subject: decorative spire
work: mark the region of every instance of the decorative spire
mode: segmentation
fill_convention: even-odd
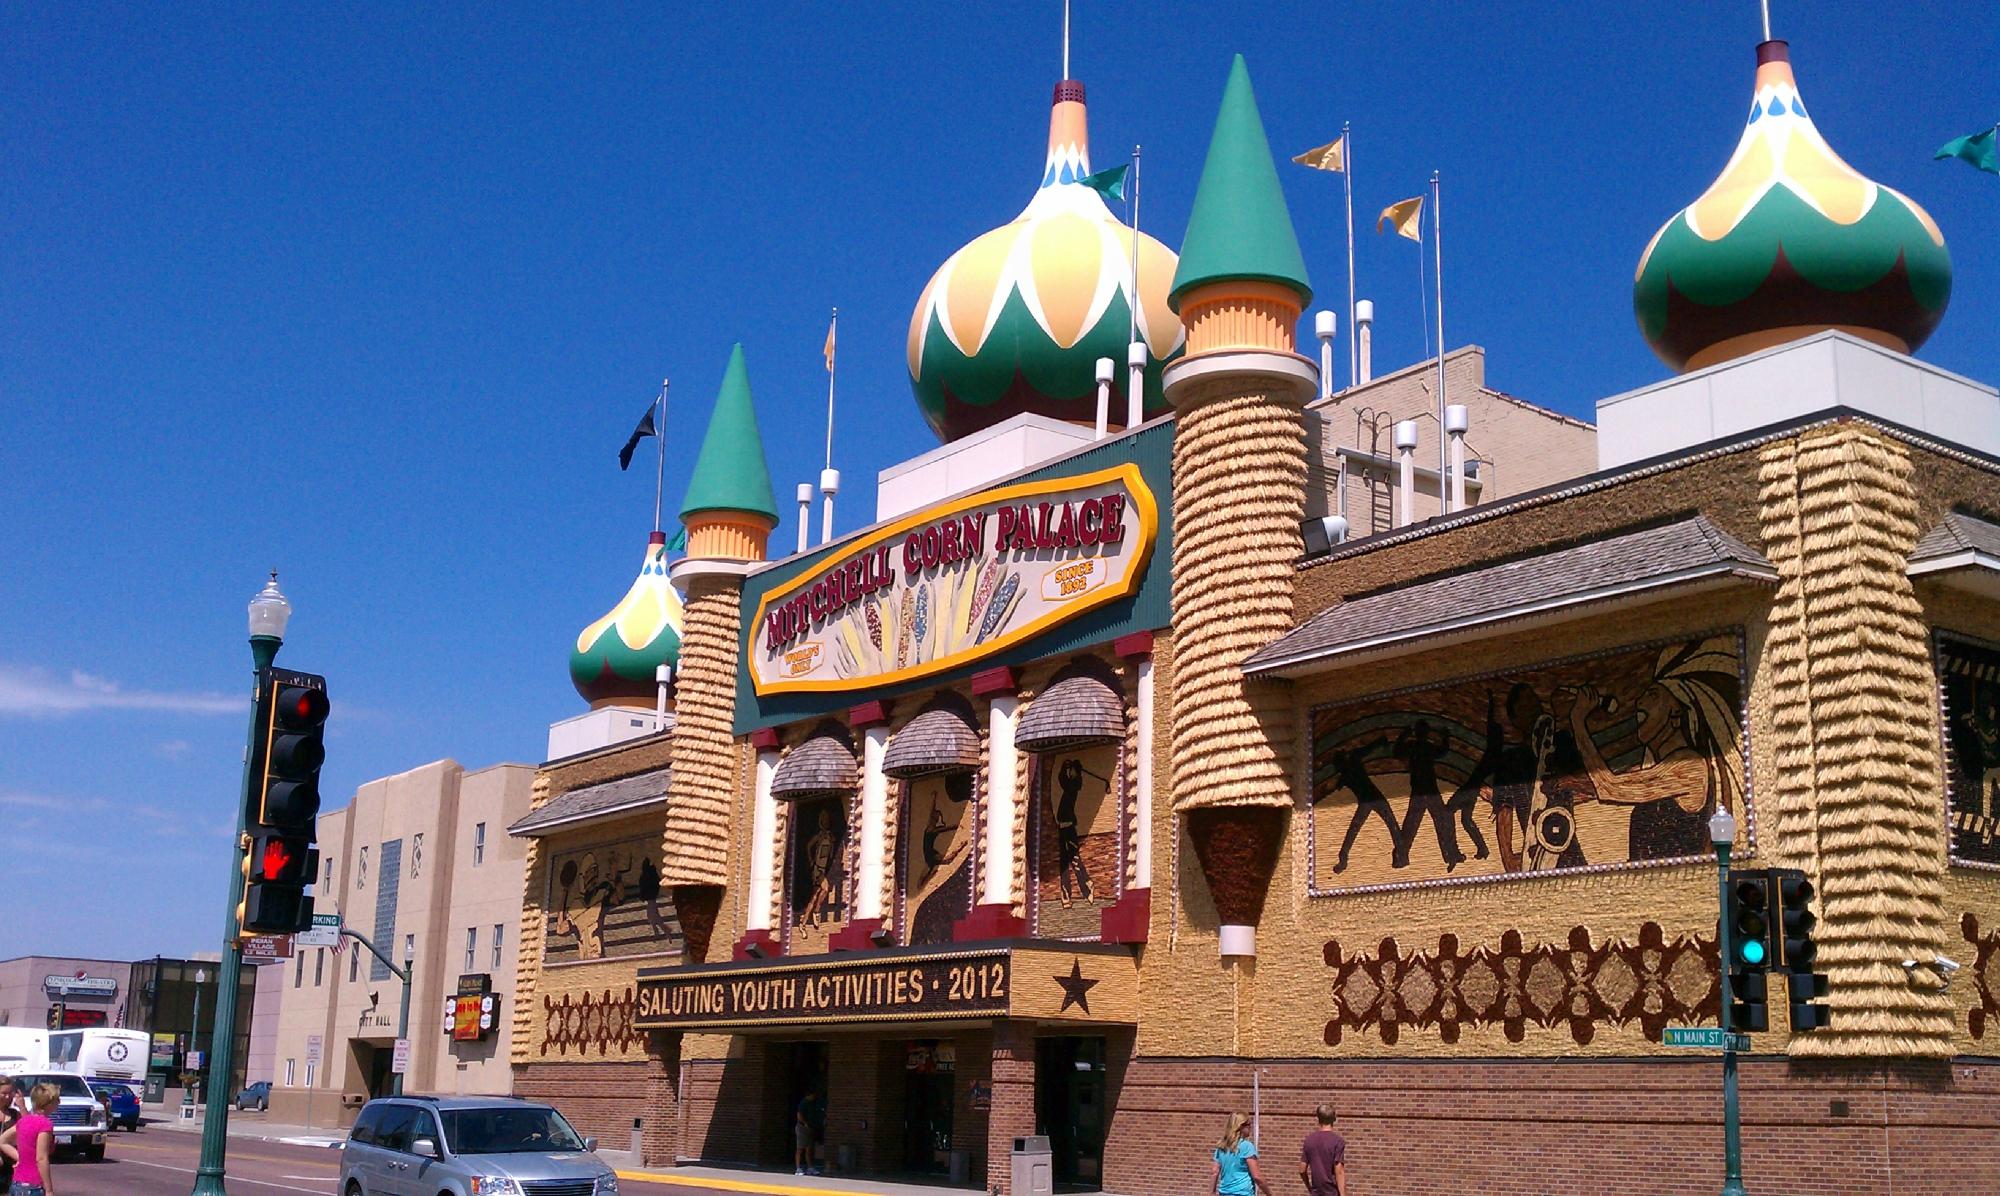
[[[1743,134],[1726,168],[1702,195],[1667,221],[1644,250],[1635,278],[1634,309],[1643,334],[1656,353],[1676,370],[1697,369],[1824,330],[1838,329],[1900,352],[1914,351],[1936,327],[1948,302],[1952,273],[1943,235],[1930,216],[1907,196],[1862,176],[1832,151],[1803,105],[1784,41],[1767,41],[1758,46],[1754,93]]]
[[[691,525],[691,516],[733,513],[762,516],[775,526],[778,513],[763,450],[741,343],[733,348],[680,513],[683,523]]]
[[[577,691],[595,707],[610,705],[636,705],[651,708],[656,699],[658,665],[677,663],[680,651],[683,614],[680,599],[668,580],[665,534],[653,531],[640,571],[627,593],[612,610],[586,627],[579,635],[570,659],[570,674]]]
[[[1301,307],[1310,302],[1311,288],[1242,54],[1234,58],[1209,147],[1169,298],[1176,311],[1190,288],[1218,281],[1260,281],[1284,285],[1298,294]]]

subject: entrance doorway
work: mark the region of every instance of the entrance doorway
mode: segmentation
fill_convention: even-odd
[[[952,1041],[919,1040],[908,1043],[904,1072],[904,1167],[910,1172],[922,1174],[948,1174],[953,1146],[955,1045]]]
[[[1106,1043],[1102,1036],[1038,1038],[1036,1060],[1037,1128],[1049,1137],[1054,1184],[1072,1191],[1097,1191],[1101,1186],[1106,1094]]]
[[[370,1098],[388,1095],[391,1085],[392,1051],[363,1040],[350,1040],[351,1074],[357,1078],[366,1094]]]
[[[829,1069],[829,1044],[822,1042],[789,1042],[774,1044],[775,1063],[783,1077],[784,1104],[781,1111],[782,1131],[780,1136],[789,1163],[794,1158],[796,1126],[803,1104],[809,1096],[817,1096],[817,1104],[805,1108],[810,1122],[815,1120],[812,1162],[823,1169],[826,1163],[825,1150],[826,1113],[831,1096],[828,1085]]]

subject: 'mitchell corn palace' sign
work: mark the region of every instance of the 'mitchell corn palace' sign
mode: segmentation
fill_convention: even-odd
[[[753,686],[759,694],[842,690],[904,681],[944,672],[1010,646],[1133,592],[1142,577],[1157,531],[1157,506],[1137,467],[1129,464],[1088,474],[1019,484],[979,493],[911,515],[874,531],[816,569],[763,596],[752,624],[750,658]]]

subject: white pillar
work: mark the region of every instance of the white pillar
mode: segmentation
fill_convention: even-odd
[[[889,732],[887,724],[878,723],[863,730],[863,769],[861,781],[861,813],[859,833],[858,869],[853,916],[856,920],[879,920],[882,915],[886,852],[884,840],[887,832],[887,779],[883,771]]]
[[[767,931],[771,930],[771,911],[774,905],[773,864],[775,853],[776,804],[771,789],[781,755],[775,747],[758,751],[756,757],[750,866],[749,905],[746,915],[746,931]]]
[[[810,510],[813,494],[813,485],[809,482],[801,482],[796,489],[796,498],[798,509],[798,521],[796,545],[796,552],[804,553],[810,546]]]
[[[1372,380],[1372,325],[1374,321],[1374,308],[1371,300],[1358,300],[1355,306],[1354,327],[1353,331],[1358,358],[1358,381],[1364,384]]]
[[[1013,900],[1012,884],[1014,823],[1016,816],[1016,790],[1018,778],[1015,737],[1019,700],[1016,694],[996,694],[991,698],[989,712],[989,764],[987,791],[984,796],[985,838],[980,904],[1010,906]]]
[[[1320,344],[1320,368],[1321,374],[1320,395],[1322,399],[1329,398],[1333,392],[1333,343],[1337,334],[1336,314],[1329,310],[1323,310],[1315,313],[1315,331]]]
[[[1395,524],[1399,527],[1414,523],[1415,488],[1414,453],[1418,440],[1417,424],[1413,421],[1400,421],[1394,427],[1394,442],[1399,461],[1399,478]]]
[[[823,496],[823,507],[821,537],[821,544],[831,541],[833,532],[834,499],[840,487],[840,474],[837,469],[827,468],[822,470],[820,477],[820,489]]]
[[[1115,375],[1115,363],[1110,357],[1100,357],[1095,361],[1096,401],[1094,439],[1101,440],[1107,435],[1109,418],[1110,388]]]
[[[1447,406],[1445,424],[1449,439],[1450,455],[1449,469],[1450,479],[1451,509],[1456,512],[1465,508],[1465,438],[1469,425],[1469,413],[1464,405],[1453,404]]]
[[[1153,764],[1154,742],[1154,671],[1152,655],[1145,655],[1135,662],[1136,683],[1135,716],[1136,721],[1134,782],[1136,815],[1134,827],[1134,889],[1149,889],[1152,870]]]

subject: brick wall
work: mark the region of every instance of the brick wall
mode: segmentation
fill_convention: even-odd
[[[522,1099],[544,1101],[557,1106],[580,1134],[598,1137],[606,1148],[620,1150],[628,1149],[633,1118],[645,1116],[648,1102],[648,1061],[631,1062],[539,1063],[514,1067],[514,1095]]]
[[[1722,1166],[1719,1063],[1707,1054],[1686,1060],[1260,1061],[1263,1174],[1278,1190],[1293,1190],[1298,1148],[1318,1102],[1330,1098],[1341,1112],[1337,1128],[1349,1141],[1349,1179],[1354,1191],[1450,1196],[1471,1192],[1659,1196],[1706,1196],[1719,1186]],[[1744,1061],[1741,1071],[1745,1176],[1748,1188],[1797,1196],[1936,1196],[2000,1188],[2000,1060],[1962,1058],[1946,1063],[1793,1062],[1765,1056]],[[1118,1094],[1106,1159],[1105,1190],[1139,1196],[1201,1191],[1210,1174],[1210,1151],[1229,1111],[1251,1111],[1251,1061],[1142,1058],[1131,1061]]]

